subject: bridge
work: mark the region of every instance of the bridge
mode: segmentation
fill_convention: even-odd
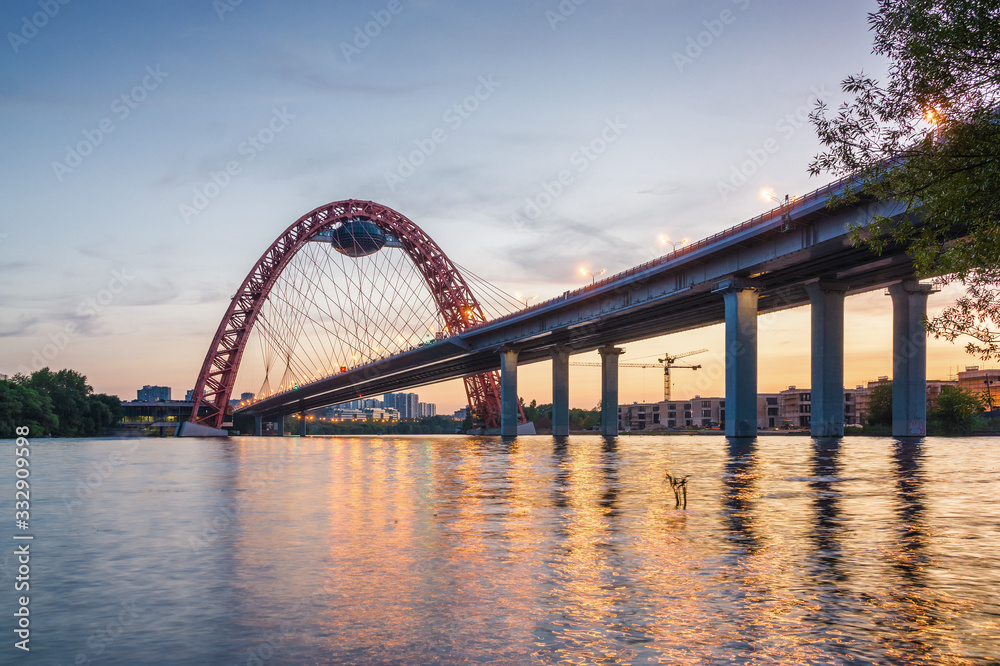
[[[892,201],[863,201],[831,209],[827,203],[849,185],[844,179],[795,199],[743,223],[618,274],[530,307],[519,306],[491,316],[460,270],[419,227],[395,211],[372,202],[347,200],[318,208],[296,221],[263,255],[237,293],[215,336],[195,389],[195,407],[182,435],[225,434],[219,428],[251,330],[256,329],[289,359],[279,390],[270,389],[267,377],[256,399],[239,410],[261,420],[460,377],[479,422],[507,437],[518,434],[517,365],[552,359],[553,435],[568,435],[568,367],[571,354],[599,350],[602,368],[602,435],[617,435],[618,361],[622,344],[718,323],[726,325],[726,436],[736,439],[757,436],[757,314],[811,304],[812,436],[843,436],[844,297],[877,289],[888,289],[893,309],[893,404],[893,436],[918,437],[925,435],[926,335],[921,323],[931,288],[914,280],[911,258],[898,246],[877,255],[851,244],[850,226],[880,216],[902,216],[903,205]],[[350,350],[367,350],[371,326],[391,326],[391,335],[411,324],[369,317],[362,332],[322,359],[303,381],[288,382],[291,351],[317,317],[303,315],[304,303],[323,294],[318,286],[298,290],[299,302],[290,308],[279,279],[297,254],[313,246],[324,246],[324,252],[358,262],[397,247],[423,282],[423,302],[431,304],[440,328],[412,345],[413,327],[398,336],[400,343],[353,356],[354,364],[336,361]],[[370,298],[372,291],[339,301],[341,309],[358,308],[357,297]],[[274,325],[282,313],[295,321],[278,331]],[[400,291],[417,294],[411,278]],[[336,329],[331,337],[342,342],[346,330]],[[318,326],[329,333],[334,327],[327,322]],[[195,416],[206,403],[209,414]],[[337,313],[325,312],[323,318],[336,319]]]

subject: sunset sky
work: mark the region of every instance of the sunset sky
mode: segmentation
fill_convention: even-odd
[[[84,372],[96,390],[132,399],[143,384],[171,385],[176,398],[191,387],[230,297],[262,251],[295,219],[323,203],[350,198],[375,200],[404,213],[439,243],[451,258],[507,290],[552,297],[584,283],[579,267],[618,272],[663,253],[659,236],[702,238],[771,208],[759,193],[805,194],[833,178],[809,178],[807,164],[820,147],[806,116],[817,99],[840,104],[839,81],[856,72],[883,75],[885,63],[872,55],[867,16],[876,3],[731,0],[688,2],[381,0],[370,2],[227,0],[125,1],[10,0],[0,5],[0,135],[2,139],[0,231],[0,374],[32,367],[49,344],[48,366]],[[759,389],[765,392],[809,384],[809,311],[801,308],[761,318]],[[891,372],[890,300],[880,292],[848,299],[846,378],[849,387]],[[657,354],[709,348],[692,359],[704,370],[676,372],[675,396],[722,395],[722,326],[627,345],[623,362],[655,360]],[[621,370],[621,402],[660,399],[663,384],[657,370]],[[956,344],[929,341],[928,377],[942,378],[976,362]],[[573,182],[524,226],[511,222],[564,168],[573,171]],[[571,405],[591,408],[599,399],[599,369],[573,368]],[[549,364],[522,366],[520,392],[527,400],[550,401]],[[465,404],[460,382],[416,390],[446,413]],[[439,128],[445,137],[411,174],[399,179],[399,162]],[[612,125],[617,133],[605,153],[580,161],[577,151]],[[947,305],[954,290],[930,297],[932,311]],[[757,154],[747,178],[734,176],[736,168]],[[471,95],[478,98],[473,112],[453,111]],[[778,148],[759,159],[764,144]]]

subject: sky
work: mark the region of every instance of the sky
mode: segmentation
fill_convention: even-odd
[[[834,108],[843,100],[839,82],[858,71],[883,76],[887,64],[872,54],[867,16],[875,2],[536,0],[532,1],[380,0],[370,2],[227,0],[116,1],[8,0],[0,8],[0,195],[0,374],[46,366],[82,371],[96,390],[132,399],[143,384],[172,386],[176,398],[193,386],[209,344],[233,293],[261,253],[296,218],[324,203],[351,198],[377,201],[405,214],[437,241],[451,258],[508,291],[551,297],[584,283],[579,267],[616,273],[665,252],[659,237],[700,239],[770,209],[760,190],[803,195],[834,178],[809,178],[807,166],[820,147],[806,116],[818,98]],[[891,373],[890,299],[878,291],[848,298],[845,383],[851,386]],[[759,390],[809,385],[809,308],[761,317]],[[703,369],[675,372],[674,396],[723,395],[722,325],[628,345],[621,362],[654,362],[657,355],[709,348],[691,359]],[[621,370],[621,403],[662,398],[662,375],[656,370]],[[952,343],[929,341],[928,376],[943,379],[974,360]],[[549,363],[521,367],[520,394],[543,404],[551,399]],[[599,400],[599,369],[572,368],[571,405],[591,408]],[[449,413],[466,403],[459,381],[417,389],[422,399]],[[954,289],[930,297],[932,314],[955,299]],[[542,196],[565,170],[572,178],[555,196]],[[581,150],[603,135],[603,152]],[[596,352],[572,360],[596,361]]]

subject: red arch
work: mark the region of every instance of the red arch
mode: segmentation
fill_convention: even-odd
[[[299,249],[321,231],[347,221],[359,218],[371,221],[385,232],[397,238],[421,274],[443,317],[447,333],[455,334],[486,320],[481,307],[457,268],[434,241],[412,221],[388,207],[369,201],[345,200],[324,205],[299,218],[266,250],[245,279],[230,305],[218,328],[195,384],[191,420],[215,428],[221,428],[246,342],[275,281]],[[494,372],[464,378],[467,396],[474,413],[489,427],[499,427],[500,402],[498,373]],[[204,405],[208,408],[206,414],[198,415]]]

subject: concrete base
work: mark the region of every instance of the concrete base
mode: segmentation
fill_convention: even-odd
[[[568,436],[569,432],[569,349],[562,347],[556,347],[551,350],[552,364],[552,393],[553,397],[552,426],[552,432],[553,436],[561,437]]]
[[[934,291],[931,286],[909,281],[892,285],[888,289],[893,305],[893,410],[892,431],[893,437],[922,437],[926,435],[926,333],[923,323],[928,295]]]
[[[501,430],[496,428],[489,429],[481,428],[476,429],[472,429],[466,432],[467,435],[488,436],[496,436],[501,435]],[[529,422],[527,423],[519,423],[517,426],[517,435],[537,435],[533,422]]]
[[[725,305],[726,375],[726,407],[725,436],[733,438],[752,438],[757,436],[757,312],[758,290],[734,279],[730,284],[720,286]]]
[[[177,434],[178,437],[228,437],[229,433],[223,429],[218,429],[188,421],[182,423]]]
[[[623,349],[609,345],[599,349],[602,367],[602,396],[601,419],[601,435],[608,437],[618,436],[618,357],[624,353]]]
[[[504,347],[500,350],[501,366],[500,374],[501,388],[501,413],[500,434],[506,437],[512,437],[518,435],[518,418],[517,367],[518,351]]]
[[[811,436],[817,438],[838,438],[844,435],[844,387],[843,383],[844,347],[844,299],[848,286],[814,280],[805,284],[811,305],[811,411],[810,428]]]

